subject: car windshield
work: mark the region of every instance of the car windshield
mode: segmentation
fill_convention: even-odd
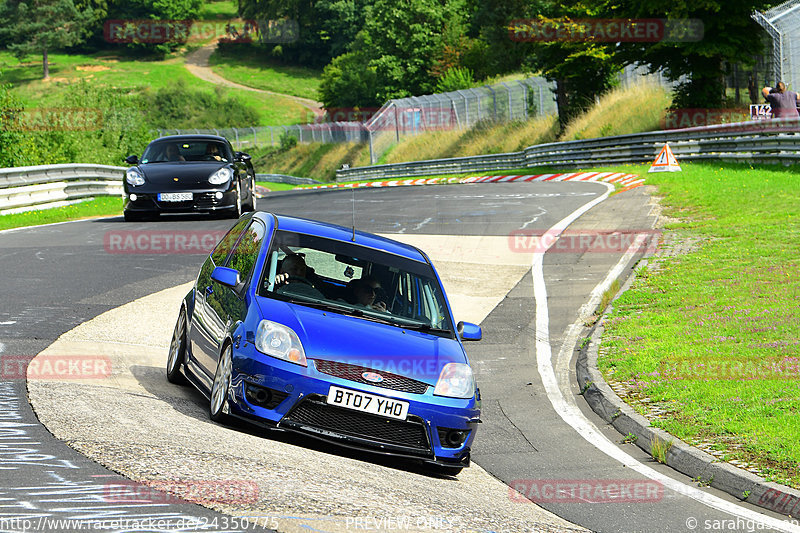
[[[318,308],[442,336],[453,337],[452,325],[446,308],[443,291],[430,265],[359,245],[308,235],[278,230],[273,240],[260,285],[260,295]]]
[[[142,156],[142,164],[153,163],[188,161],[212,161],[227,162],[231,161],[230,151],[225,143],[212,140],[183,140],[179,141],[169,140],[161,140],[150,143]]]

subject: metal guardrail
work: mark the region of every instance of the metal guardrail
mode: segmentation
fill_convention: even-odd
[[[47,207],[94,196],[122,196],[122,179],[125,168],[106,165],[80,164],[62,164],[0,169],[0,213],[12,210],[21,210],[32,207]]]
[[[582,140],[542,144],[529,147],[519,152],[370,166],[336,170],[336,181],[367,179],[381,179],[455,173],[490,171],[537,167],[572,168],[590,166],[652,162],[667,141],[678,160],[694,161],[713,160],[793,163],[800,160],[800,119],[781,119],[755,121]]]
[[[318,184],[322,182],[309,178],[299,177],[281,174],[257,174],[255,176],[257,181],[292,184],[297,185],[304,184]]]

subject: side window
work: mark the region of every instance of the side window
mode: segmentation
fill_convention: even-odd
[[[238,221],[233,227],[220,241],[212,253],[211,256],[216,266],[223,265],[228,254],[234,245],[249,220],[246,219]]]
[[[242,280],[248,279],[256,262],[265,232],[265,227],[259,220],[253,220],[232,252],[228,267],[238,270]]]

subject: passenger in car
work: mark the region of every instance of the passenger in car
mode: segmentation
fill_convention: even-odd
[[[165,151],[165,156],[168,161],[185,161],[185,159],[180,153],[177,146],[174,144],[168,144]]]
[[[352,280],[348,283],[349,293],[350,293],[346,299],[351,303],[374,309],[380,311],[387,311],[386,303],[380,300],[376,301],[378,294],[381,290],[380,282],[371,276],[366,276],[359,279]]]

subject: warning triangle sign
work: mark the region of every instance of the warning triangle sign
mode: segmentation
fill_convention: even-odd
[[[673,153],[669,147],[668,143],[664,145],[664,146],[647,172],[679,172],[681,169]]]

